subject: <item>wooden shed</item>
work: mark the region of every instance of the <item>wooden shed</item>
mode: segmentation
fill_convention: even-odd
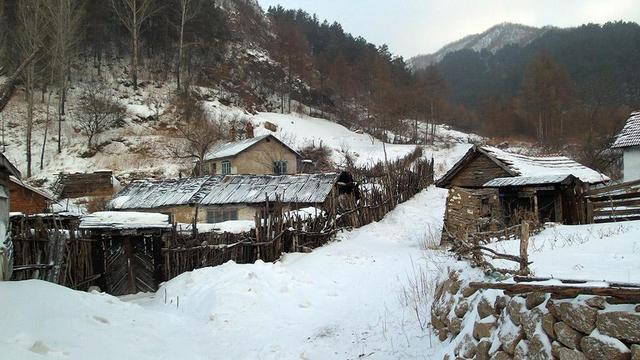
[[[530,156],[512,153],[490,146],[473,146],[441,179],[436,182],[437,186],[451,189],[447,203],[447,210],[445,216],[445,232],[448,236],[463,237],[475,232],[493,231],[519,224],[524,220],[542,223],[550,221],[568,224],[586,223],[586,213],[582,194],[592,185],[610,181],[607,176],[563,156]]]
[[[33,187],[14,176],[10,177],[9,187],[11,199],[10,208],[10,212],[17,212],[29,215],[47,212],[50,205],[54,200],[53,195],[43,190]]]

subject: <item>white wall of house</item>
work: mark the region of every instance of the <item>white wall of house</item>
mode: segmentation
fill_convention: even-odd
[[[625,182],[630,181],[636,180],[640,179],[640,146],[636,146],[632,147],[628,147],[624,149],[623,162],[623,178]]]

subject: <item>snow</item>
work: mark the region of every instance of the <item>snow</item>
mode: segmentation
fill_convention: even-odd
[[[385,160],[385,148],[386,146],[387,159],[391,161],[405,156],[413,151],[416,146],[408,144],[387,144],[383,146],[383,142],[367,134],[355,132],[333,121],[297,114],[259,113],[251,119],[255,127],[254,132],[256,136],[271,134],[275,134],[279,139],[295,149],[300,149],[309,145],[326,146],[333,150],[332,159],[337,164],[344,163],[345,152],[349,153],[355,157],[355,162],[357,166],[369,165]],[[450,166],[463,155],[471,146],[467,141],[471,139],[478,141],[479,137],[455,131],[445,126],[437,126],[436,135],[443,140],[438,145],[425,147],[425,156],[433,157],[439,162],[444,162],[443,167]],[[275,124],[278,128],[275,133],[263,127],[265,121]]]
[[[225,233],[233,233],[237,234],[250,231],[251,229],[255,228],[255,222],[251,220],[231,220],[227,221],[218,223],[198,223],[197,228],[198,232],[203,233],[210,232]],[[189,232],[193,229],[191,224],[178,224],[178,230],[184,232]]]
[[[120,229],[133,228],[166,228],[172,226],[169,222],[169,216],[165,214],[155,213],[129,212],[112,212],[107,211],[103,212],[98,212],[87,215],[82,218],[80,226],[82,228],[111,228],[111,227]]]
[[[534,262],[530,267],[537,277],[551,277],[563,279],[640,283],[640,274],[638,267],[640,260],[640,221],[569,226],[563,225],[548,224],[546,229],[539,234],[531,237],[529,245],[529,260]],[[495,243],[488,245],[499,252],[515,255],[519,255],[519,240],[514,240]],[[507,261],[494,259],[493,264],[498,267],[517,268],[517,264]]]
[[[104,294],[78,292],[41,281],[31,281],[0,283],[0,308],[13,310],[0,312],[0,343],[4,356],[10,359],[40,359],[44,358],[87,359],[191,359],[343,359],[365,357],[372,359],[430,358],[438,352],[437,341],[432,333],[420,329],[413,311],[399,300],[403,284],[417,263],[424,264],[434,280],[454,261],[447,257],[437,258],[438,251],[426,251],[421,248],[427,228],[438,234],[442,225],[446,191],[433,187],[398,207],[381,221],[341,235],[338,240],[308,254],[286,254],[280,262],[241,265],[230,262],[218,267],[202,269],[184,274],[164,284],[157,293],[120,299]]]
[[[587,183],[600,183],[610,180],[607,176],[574,161],[564,156],[549,156],[543,157],[527,156],[509,152],[490,146],[482,146],[481,150],[487,153],[492,157],[497,159],[506,165],[514,174],[514,176],[531,177],[543,177],[562,175],[572,175]]]

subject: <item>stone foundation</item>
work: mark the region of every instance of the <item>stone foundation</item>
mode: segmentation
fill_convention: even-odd
[[[552,299],[550,294],[536,293],[508,296],[501,290],[474,290],[466,286],[457,273],[452,271],[447,280],[438,285],[431,311],[431,322],[441,341],[449,341],[451,346],[444,359],[559,359],[563,360],[596,359],[640,360],[640,314],[638,304],[609,304],[604,297],[582,295],[568,299]]]

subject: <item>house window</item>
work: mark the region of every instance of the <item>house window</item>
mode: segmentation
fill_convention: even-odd
[[[216,209],[207,209],[207,223],[217,223],[234,220],[238,220],[238,210],[233,208],[220,208]]]
[[[222,175],[226,175],[231,174],[231,165],[230,161],[224,161],[221,163]]]
[[[288,173],[287,166],[287,161],[282,160],[280,161],[274,161],[274,165],[273,170],[274,174],[279,175],[283,175]]]

